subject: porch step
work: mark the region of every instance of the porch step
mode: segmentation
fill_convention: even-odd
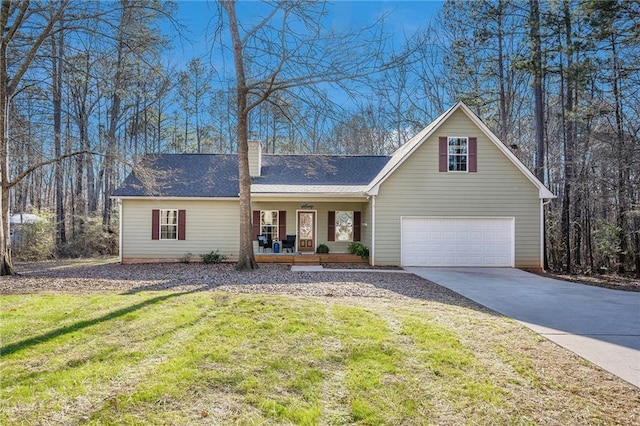
[[[363,263],[367,264],[369,260],[363,259],[359,256],[346,253],[330,253],[328,254],[323,254],[319,255],[321,263]]]
[[[293,263],[297,265],[319,265],[320,263],[320,256],[318,255],[310,255],[304,254],[306,255],[302,255],[294,256]]]

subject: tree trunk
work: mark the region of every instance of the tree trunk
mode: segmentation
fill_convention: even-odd
[[[628,162],[625,156],[628,155],[625,146],[625,134],[622,114],[621,97],[619,88],[620,76],[616,40],[613,35],[611,44],[612,50],[613,72],[613,90],[615,106],[616,138],[616,146],[618,162],[618,167],[616,187],[618,201],[617,212],[618,242],[619,246],[618,259],[618,273],[624,273],[626,268],[626,262],[628,249],[627,234],[627,213],[629,209],[628,203],[629,199],[626,189],[627,183],[630,179]]]
[[[86,154],[80,154],[76,159],[76,185],[75,189],[76,199],[76,214],[79,216],[85,216],[87,213],[87,201],[85,196],[84,179],[84,172],[87,167]],[[87,135],[88,121],[85,110],[85,100],[81,104],[77,104],[78,112],[77,122],[79,139],[81,150],[89,150],[88,136]]]
[[[573,41],[571,18],[568,1],[564,0],[564,18],[567,55],[567,64],[565,72],[561,76],[561,80],[566,90],[564,98],[563,111],[564,145],[564,185],[562,211],[562,233],[564,242],[565,254],[565,270],[568,274],[573,272],[572,244],[571,245],[572,235],[571,228],[572,216],[572,184],[574,180],[575,123],[573,115],[574,103],[573,58],[574,53],[572,45]]]
[[[532,52],[532,64],[534,103],[534,113],[536,144],[535,169],[535,175],[541,182],[545,182],[544,163],[545,156],[544,147],[544,117],[543,84],[542,53],[540,30],[540,23],[539,0],[530,0],[530,39]]]
[[[2,140],[0,152],[0,179],[1,177],[0,192],[0,275],[14,275],[15,271],[12,264],[9,228],[9,202],[8,161],[8,131],[9,97],[6,90],[7,75],[6,72],[6,46],[3,40],[0,44],[0,134]]]
[[[117,145],[116,134],[121,112],[122,92],[124,89],[124,74],[123,69],[127,46],[125,39],[126,35],[124,29],[128,24],[131,18],[131,8],[132,6],[128,0],[122,0],[122,14],[118,36],[116,67],[113,91],[109,113],[109,124],[106,137],[107,145],[104,163],[104,182],[103,205],[103,226],[111,230],[111,223],[112,205],[111,194],[114,190]]]
[[[500,129],[499,136],[501,141],[506,142],[509,135],[509,124],[507,108],[507,96],[505,72],[504,61],[504,36],[503,32],[504,10],[503,0],[498,0],[496,13],[497,27],[497,31],[498,65],[499,93],[499,115]]]
[[[243,59],[243,48],[239,32],[234,2],[230,1],[222,3],[228,15],[234,55],[234,62],[237,80],[237,126],[238,160],[240,199],[240,242],[238,263],[236,265],[236,270],[245,270],[256,269],[258,266],[255,260],[253,249],[251,199],[251,183],[249,171],[248,150],[248,121],[247,98],[248,92],[246,84]]]
[[[7,70],[7,45],[8,41],[3,35],[0,39],[0,180],[0,267],[0,275],[11,275],[15,274],[12,263],[10,238],[9,229],[9,192],[8,169],[8,140],[9,106],[11,94],[8,89],[9,85],[9,80]],[[8,20],[10,5],[10,1],[2,1],[0,16],[0,25],[4,32]]]
[[[529,24],[530,28],[529,36],[531,45],[531,52],[532,60],[531,69],[533,76],[534,114],[536,150],[535,155],[535,164],[534,171],[536,176],[541,182],[545,183],[545,156],[544,133],[544,110],[543,87],[542,48],[542,42],[540,32],[540,17],[539,0],[529,0],[530,10]],[[546,208],[544,208],[542,224],[544,236],[543,241],[543,265],[544,269],[549,269],[549,263],[547,249],[547,245]]]
[[[61,137],[62,97],[62,61],[63,39],[63,32],[61,31],[51,38],[52,54],[52,87],[53,109],[54,137],[55,157],[59,159],[62,155]],[[62,163],[59,161],[55,163],[55,195],[56,217],[56,247],[59,248],[66,243],[65,213],[64,198],[64,181],[63,176]]]
[[[9,149],[9,119],[11,99],[23,77],[36,57],[42,45],[53,32],[56,24],[62,17],[70,0],[59,0],[55,4],[51,2],[41,9],[35,9],[30,13],[28,8],[42,6],[28,1],[18,1],[2,0],[0,8],[0,26],[2,33],[0,40],[0,275],[10,275],[15,273],[11,259],[11,249],[9,233],[9,190],[24,177],[17,179],[14,183],[9,181],[8,159]],[[49,16],[44,24],[32,25],[27,31],[31,37],[27,48],[22,55],[13,62],[11,69],[13,74],[10,79],[8,74],[7,53],[8,44],[21,33],[26,21],[33,16]],[[51,15],[39,15],[51,4]],[[14,21],[9,23],[11,17]]]

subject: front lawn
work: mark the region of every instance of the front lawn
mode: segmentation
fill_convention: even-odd
[[[314,297],[250,294],[215,291],[173,292],[142,292],[114,294],[56,294],[4,295],[0,300],[0,381],[0,424],[371,424],[639,424],[640,391],[510,321],[482,310],[429,300],[350,297]]]

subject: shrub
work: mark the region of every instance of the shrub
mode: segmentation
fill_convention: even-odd
[[[42,220],[32,223],[25,223],[15,226],[14,231],[17,233],[16,244],[14,248],[16,260],[27,261],[36,261],[49,259],[54,256],[55,248],[55,238],[54,240],[55,224],[52,214],[47,211],[33,211],[33,213],[39,216]]]
[[[201,254],[200,256],[202,260],[203,263],[208,264],[215,264],[220,263],[227,259],[228,258],[224,255],[219,253],[218,250],[214,250],[216,251],[212,251],[209,253]]]
[[[320,244],[317,248],[316,253],[321,254],[325,254],[330,252],[328,251],[330,251],[328,246],[324,244]]]
[[[593,232],[593,241],[597,254],[596,263],[601,270],[605,271],[609,270],[614,271],[619,267],[618,260],[619,253],[621,252],[620,243],[620,237],[621,228],[604,220],[599,222]]]
[[[60,255],[68,257],[90,257],[115,255],[118,251],[118,233],[113,231],[118,229],[116,228],[108,229],[103,226],[101,218],[88,216],[74,216],[74,228],[71,234],[67,235],[69,239],[66,245],[60,248]]]
[[[193,253],[189,252],[182,256],[181,261],[183,263],[189,263],[191,262],[193,257]]]
[[[362,244],[358,242],[353,242],[349,244],[348,249],[349,253],[360,256],[363,260],[369,257],[369,249],[365,246]]]

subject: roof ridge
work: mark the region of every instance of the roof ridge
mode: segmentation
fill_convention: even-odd
[[[263,156],[267,156],[271,157],[278,156],[315,156],[322,157],[320,156],[331,157],[346,157],[350,158],[369,157],[378,158],[391,157],[391,154],[382,155],[366,154],[332,154],[324,153],[316,154],[318,153],[304,154],[299,153],[289,154],[281,154],[263,153]]]
[[[197,156],[203,156],[224,155],[237,155],[237,153],[147,153],[143,155],[169,155],[184,156],[188,155]]]

